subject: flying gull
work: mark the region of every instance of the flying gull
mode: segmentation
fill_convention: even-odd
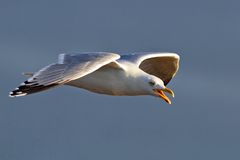
[[[58,62],[49,65],[34,73],[25,73],[26,76],[29,76],[29,79],[22,83],[19,87],[12,91],[9,95],[11,97],[23,96],[56,87],[56,86],[67,85],[85,89],[96,93],[121,96],[122,95],[130,96],[141,95],[150,95],[160,97],[170,104],[171,102],[164,92],[169,94],[174,97],[174,92],[166,86],[175,75],[178,70],[180,57],[174,53],[165,53],[153,52],[137,53],[122,55],[114,53],[102,52],[89,52],[74,55],[70,54],[60,54],[58,58]]]

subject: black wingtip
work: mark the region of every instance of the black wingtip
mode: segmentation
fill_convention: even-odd
[[[9,93],[9,97],[15,97],[24,96],[28,94],[26,93],[24,93],[17,88],[16,89],[12,91]]]
[[[26,91],[27,85],[31,82],[26,81],[21,84],[20,85],[20,86],[16,88],[12,91],[9,93],[9,97],[15,97],[24,96],[28,94]]]
[[[57,83],[48,85],[39,85],[39,84],[35,82],[26,81],[24,82],[17,88],[9,93],[9,97],[18,97],[23,96],[34,93],[46,90],[53,87],[58,86],[58,84]]]

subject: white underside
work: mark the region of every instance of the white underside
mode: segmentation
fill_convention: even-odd
[[[118,69],[106,68],[105,69],[101,69],[94,72],[90,74],[76,80],[70,82],[66,84],[72,86],[85,89],[94,92],[102,94],[115,95],[147,95],[146,90],[144,90],[142,86],[139,84],[142,84],[140,76],[147,74],[138,68],[135,69],[134,74],[130,74],[134,72],[129,72],[122,70]],[[133,71],[133,68],[131,68],[131,71]]]

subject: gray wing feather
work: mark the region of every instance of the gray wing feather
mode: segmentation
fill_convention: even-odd
[[[168,53],[150,52],[147,52],[143,53],[135,53],[121,56],[121,60],[129,61],[137,65],[141,69],[146,72],[152,75],[154,75],[158,77],[163,80],[163,81],[166,86],[173,77],[174,77],[177,72],[179,68],[179,62],[180,58],[178,54],[172,53]]]
[[[116,60],[120,58],[118,54],[102,52],[97,52],[99,53],[86,53],[74,55],[64,54],[60,54],[59,56],[58,63],[54,63],[43,68],[39,71],[34,74],[33,76],[23,83],[17,88],[14,91],[10,92],[10,96],[14,97],[17,96],[21,96],[37,92],[51,88],[68,82],[82,77],[88,74],[93,72],[103,66]]]

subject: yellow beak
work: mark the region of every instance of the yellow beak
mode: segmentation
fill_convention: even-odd
[[[168,93],[173,97],[174,97],[174,92],[170,89],[166,87],[165,89],[153,89],[153,90],[158,96],[162,98],[169,104],[171,104],[171,100],[165,95],[163,91],[167,92]]]

